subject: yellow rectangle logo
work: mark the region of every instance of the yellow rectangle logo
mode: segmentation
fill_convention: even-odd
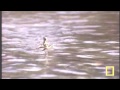
[[[106,76],[114,76],[114,66],[106,66]]]

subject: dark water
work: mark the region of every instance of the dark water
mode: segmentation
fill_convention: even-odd
[[[2,14],[2,78],[7,79],[14,79],[12,78],[19,79],[115,79],[119,78],[119,12],[107,11],[102,12],[92,11],[79,12],[77,11],[59,11],[39,12],[41,11],[35,12],[13,12],[3,11]],[[44,36],[48,38],[49,43],[54,47],[48,51],[48,55],[43,54],[46,53],[40,49],[37,49],[42,42]],[[105,71],[106,66],[114,66],[115,70],[114,71],[114,76],[106,76],[106,69]]]

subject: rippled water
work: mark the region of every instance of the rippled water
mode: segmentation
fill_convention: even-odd
[[[2,14],[2,78],[11,79],[15,78],[20,79],[77,79],[115,79],[119,78],[119,13],[111,11],[107,12],[88,11],[82,12],[84,11],[50,11],[44,12],[40,11],[34,12],[28,12],[24,11],[18,12],[3,11]],[[46,53],[40,49],[37,49],[42,42],[43,41],[43,37],[47,37],[49,42],[53,47],[53,48],[48,51],[48,55],[44,54]],[[106,73],[105,68],[107,66],[115,66],[115,72],[114,76],[106,76],[105,73]]]

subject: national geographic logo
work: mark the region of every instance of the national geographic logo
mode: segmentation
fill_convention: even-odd
[[[114,76],[114,66],[106,66],[106,76]]]

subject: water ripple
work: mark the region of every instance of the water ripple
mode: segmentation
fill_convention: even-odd
[[[9,59],[6,61],[13,62],[26,62],[26,60],[24,59]]]
[[[38,71],[43,70],[41,68],[37,67],[26,67],[28,68],[18,69],[21,71]]]
[[[95,41],[83,41],[83,43],[90,43],[88,44],[98,43]]]
[[[81,75],[86,75],[88,74],[84,72],[80,72],[69,70],[63,70],[57,69],[53,69],[53,71],[64,73],[70,74]]]
[[[58,75],[50,74],[42,74],[44,75],[39,75],[39,77],[48,77],[46,78],[56,77]]]
[[[94,55],[76,55],[76,57],[85,58],[94,58]]]

